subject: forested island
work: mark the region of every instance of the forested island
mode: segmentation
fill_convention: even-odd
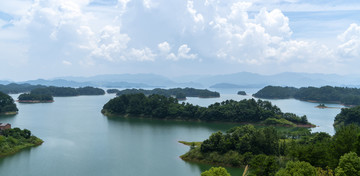
[[[18,109],[12,97],[2,92],[0,92],[0,115],[16,114],[18,111]]]
[[[72,96],[89,95],[104,95],[105,93],[105,91],[103,89],[91,87],[82,87],[78,88],[64,87],[60,87],[48,86],[50,87],[39,88],[35,89],[30,92],[30,94],[39,95],[50,95],[56,97]]]
[[[248,165],[250,169],[248,175],[275,176],[299,175],[314,176],[352,176],[360,174],[360,126],[354,125],[341,126],[333,136],[323,132],[312,133],[308,132],[298,136],[287,136],[278,131],[273,127],[268,127],[259,129],[251,125],[247,125],[230,129],[226,133],[218,132],[214,133],[207,139],[201,143],[190,143],[190,150],[185,154],[180,157],[186,161],[205,163],[222,166],[241,167]]]
[[[1,157],[13,154],[25,148],[41,145],[43,142],[42,140],[31,134],[31,131],[26,129],[22,130],[18,128],[14,128],[12,129],[1,130],[0,133],[0,157]]]
[[[118,92],[117,95],[118,96],[125,94],[134,94],[141,93],[146,95],[150,95],[155,94],[162,95],[167,97],[171,97],[172,96],[181,99],[183,99],[187,97],[191,97],[208,98],[213,98],[220,97],[220,93],[213,91],[212,91],[205,89],[185,88],[179,88],[165,89],[157,88],[152,90],[136,89],[126,89]]]
[[[240,95],[247,95],[245,91],[238,91],[237,94]]]
[[[284,113],[276,106],[271,104],[271,102],[259,100],[257,101],[253,99],[237,101],[231,100],[227,100],[220,103],[215,103],[207,107],[203,107],[197,106],[184,102],[180,104],[176,98],[155,94],[147,96],[141,94],[124,94],[112,99],[103,106],[102,113],[108,116],[119,116],[139,118],[173,119],[176,120],[205,121],[230,122],[239,123],[252,123],[268,125],[291,126],[313,127],[313,125],[309,123],[306,116],[300,117],[291,113]]]
[[[356,88],[339,87],[325,86],[319,88],[313,87],[305,87],[299,88],[289,87],[271,86],[267,86],[252,95],[255,97],[259,98],[278,99],[282,99],[293,98],[304,101],[322,102],[326,102],[339,103],[346,105],[360,105],[360,89]]]
[[[109,94],[115,94],[121,91],[117,89],[108,89],[105,91]]]
[[[23,93],[25,94],[20,94],[18,98],[18,102],[23,103],[50,103],[54,101],[53,98],[53,96],[49,94],[43,94],[27,93]]]

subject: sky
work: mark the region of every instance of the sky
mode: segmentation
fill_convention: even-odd
[[[315,1],[299,0],[225,0],[60,0],[0,0],[0,80],[9,80],[20,81],[41,78],[47,79],[65,76],[91,76],[101,74],[152,73],[170,77],[185,75],[210,75],[235,73],[244,71],[268,75],[285,72],[328,73],[342,74],[360,74],[360,2],[356,0],[319,0]]]

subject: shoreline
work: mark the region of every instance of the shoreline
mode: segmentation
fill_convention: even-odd
[[[53,100],[48,100],[44,101],[40,100],[16,100],[16,102],[21,103],[51,103],[55,101]]]
[[[292,127],[309,128],[313,128],[317,127],[316,125],[312,124],[295,124],[295,126],[285,125],[279,125],[281,124],[275,125],[268,125],[261,122],[254,123],[250,122],[236,122],[216,121],[205,121],[197,119],[191,119],[171,118],[163,118],[165,119],[160,118],[146,117],[142,115],[136,116],[135,116],[128,114],[123,115],[119,114],[113,114],[105,112],[104,113],[102,109],[101,113],[105,116],[110,118],[114,117],[115,118],[124,118],[129,119],[133,118],[138,119],[146,119],[153,120],[170,121],[194,122],[203,123],[201,122],[210,123],[216,123],[231,124],[248,125],[248,124],[256,126],[267,126],[282,127],[286,127],[290,128]]]
[[[27,143],[23,145],[17,146],[14,147],[12,151],[9,151],[4,153],[0,153],[0,158],[1,158],[11,155],[15,154],[19,152],[24,149],[34,147],[40,146],[44,141],[38,138],[40,141],[36,143],[32,144],[33,143]]]

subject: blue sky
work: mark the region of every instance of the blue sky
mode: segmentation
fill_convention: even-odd
[[[263,74],[273,74],[283,72],[329,73],[344,74],[360,74],[358,67],[360,63],[360,2],[353,0],[321,1],[283,0],[268,1],[264,0],[223,1],[219,0],[79,0],[16,0],[8,1],[0,0],[0,68],[1,72],[0,79],[21,80],[67,76],[90,76],[100,74],[153,73],[171,77],[176,76],[196,74],[225,74],[245,71]]]

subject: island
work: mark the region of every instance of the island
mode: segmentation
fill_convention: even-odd
[[[171,97],[171,96],[175,97],[179,97],[180,99],[184,99],[184,94],[186,99],[186,97],[212,98],[216,98],[220,97],[220,93],[213,91],[212,91],[205,89],[185,88],[178,88],[166,89],[156,88],[152,90],[136,89],[126,89],[121,91],[117,93],[117,97],[118,96],[125,94],[132,94],[141,93],[146,95],[150,95],[155,94],[162,95],[167,97]]]
[[[17,114],[18,110],[18,109],[12,97],[2,92],[0,92],[0,115],[10,115]]]
[[[337,175],[357,175],[360,171],[359,167],[360,161],[358,154],[360,146],[359,140],[360,132],[360,127],[356,125],[352,125],[344,126],[335,132],[334,136],[321,132],[312,133],[308,131],[295,136],[286,134],[276,128],[272,127],[256,128],[250,124],[230,129],[223,133],[219,131],[214,133],[207,139],[201,142],[194,142],[178,141],[184,144],[190,146],[190,150],[179,158],[189,162],[205,163],[217,166],[238,167],[250,166],[249,175],[274,175],[278,176],[287,175],[322,175],[326,176]]]
[[[105,91],[109,94],[115,94],[121,91],[117,89],[108,89]]]
[[[0,157],[2,157],[13,154],[25,148],[41,145],[43,142],[42,140],[31,134],[31,131],[26,129],[22,130],[19,128],[14,128],[12,129],[6,129],[0,130]]]
[[[305,87],[299,88],[289,87],[271,86],[267,86],[252,95],[257,98],[276,99],[282,99],[293,98],[304,101],[315,102],[319,102],[338,103],[343,104],[348,106],[355,105],[360,105],[360,89],[356,88],[339,87],[325,86],[319,88],[313,87]]]
[[[20,94],[17,101],[20,103],[49,103],[54,102],[53,98],[54,97],[48,94],[43,94],[27,93],[23,93],[25,94]]]
[[[245,95],[243,96],[247,95],[245,91],[238,91],[237,94],[240,95]]]
[[[85,95],[104,95],[105,93],[105,91],[103,89],[91,87],[87,86],[87,87],[74,88],[68,87],[62,87],[48,86],[50,87],[39,88],[32,90],[30,94],[45,95],[50,95],[56,97],[76,96]]]
[[[250,123],[267,125],[286,126],[315,127],[310,123],[309,123],[306,116],[300,117],[291,113],[283,113],[277,106],[273,105],[268,101],[257,100],[252,99],[237,101],[231,100],[227,100],[220,103],[215,103],[206,107],[197,106],[184,102],[180,104],[176,98],[163,96],[163,95],[154,94],[147,96],[141,93],[137,94],[124,94],[110,100],[103,106],[102,113],[107,116],[119,116],[133,118],[143,118],[166,119],[194,121],[207,121],[222,122],[245,123]]]

